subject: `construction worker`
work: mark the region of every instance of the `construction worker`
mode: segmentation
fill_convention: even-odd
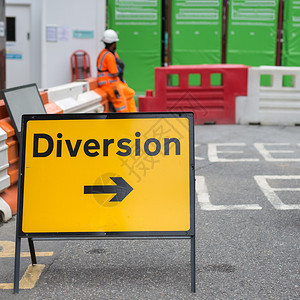
[[[104,31],[103,38],[100,40],[105,44],[105,48],[98,54],[97,63],[98,87],[107,93],[109,101],[112,107],[112,111],[119,112],[135,112],[137,111],[133,97],[135,93],[133,89],[129,88],[123,78],[124,63],[120,59],[118,55],[115,51],[116,49],[117,41],[119,41],[117,33],[113,30],[109,29]]]

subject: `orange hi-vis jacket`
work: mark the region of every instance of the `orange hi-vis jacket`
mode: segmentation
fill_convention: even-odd
[[[104,88],[108,85],[119,83],[120,81],[119,77],[113,77],[112,74],[114,74],[118,72],[118,70],[116,62],[116,58],[119,59],[119,57],[117,53],[113,54],[113,53],[106,49],[103,49],[100,53],[97,59],[97,66],[98,74],[97,79],[98,83],[98,87]]]
[[[119,73],[116,60],[120,58],[116,53],[114,54],[107,49],[103,49],[100,53],[97,59],[98,81],[98,87],[107,94],[109,101],[113,106],[116,112],[136,112],[137,110],[135,105],[134,96],[134,90],[128,87],[128,85],[120,80],[119,76],[113,78],[112,74]]]

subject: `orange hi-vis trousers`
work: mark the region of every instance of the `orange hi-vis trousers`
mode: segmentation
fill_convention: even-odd
[[[124,112],[135,112],[137,111],[135,103],[134,98],[133,99],[135,93],[133,89],[129,88],[127,84],[120,81],[114,84],[105,85],[100,88],[105,91],[107,94],[109,99],[108,99],[113,105],[116,111],[121,113]]]

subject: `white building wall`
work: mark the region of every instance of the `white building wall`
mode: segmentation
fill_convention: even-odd
[[[38,86],[41,86],[41,21],[42,1],[38,0],[6,0],[5,2],[7,6],[7,4],[19,6],[17,5],[30,5],[31,13],[31,30],[30,34],[31,42],[31,67],[29,73],[31,81],[37,83]],[[12,71],[16,72],[19,70],[14,70]]]
[[[103,45],[100,41],[102,34],[105,29],[105,10],[106,0],[43,0],[42,22],[42,87],[47,88],[66,83],[71,81],[71,75],[70,58],[73,52],[80,49],[84,50],[90,55],[92,76],[96,76],[96,59],[99,52]],[[64,30],[66,34],[59,36],[57,42],[47,41],[47,26],[55,26],[60,30]],[[73,38],[74,30],[87,31],[94,34],[92,38]]]
[[[45,89],[70,82],[71,78],[71,74],[70,57],[73,52],[80,49],[85,50],[90,55],[92,76],[96,76],[96,59],[99,52],[104,46],[100,41],[102,34],[105,29],[106,17],[105,10],[106,0],[10,0],[6,0],[6,4],[15,5],[30,5],[31,13],[31,64],[30,75],[32,82],[36,82],[39,88]],[[68,34],[64,36],[66,40],[59,39],[55,42],[47,42],[46,37],[46,27],[49,25],[54,25],[58,28],[63,28],[67,30]],[[73,30],[87,30],[94,33],[93,38],[73,38]]]

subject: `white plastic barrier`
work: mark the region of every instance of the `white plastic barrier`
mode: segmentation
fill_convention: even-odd
[[[55,102],[63,111],[63,113],[99,113],[103,112],[104,108],[102,104],[100,103],[101,101],[101,96],[95,92],[94,91],[91,91],[84,93],[77,96],[77,100],[74,98],[69,97]]]
[[[12,218],[12,212],[10,207],[5,200],[0,197],[0,217],[1,217],[0,221],[6,222]]]
[[[7,168],[9,167],[8,158],[8,146],[6,145],[6,141],[7,135],[5,131],[1,128],[0,129],[0,192],[9,187],[10,185],[10,177],[7,172]]]
[[[47,90],[49,102],[54,102],[67,98],[72,98],[77,99],[78,95],[85,93],[89,91],[89,83],[86,81],[76,81],[78,82],[74,82],[50,88]]]
[[[282,67],[262,66],[249,68],[248,75],[248,96],[237,97],[236,104],[236,123],[240,124],[259,123],[262,125],[291,125],[300,124],[300,67]],[[260,86],[260,80],[262,75],[271,75],[271,86]],[[293,87],[287,87],[283,86],[284,76],[292,76],[293,80]]]
[[[53,102],[60,107],[63,111],[63,113],[99,113],[103,112],[104,108],[101,102],[101,96],[93,91],[89,91],[89,81],[78,81],[67,84],[51,88],[47,90],[49,102]]]

